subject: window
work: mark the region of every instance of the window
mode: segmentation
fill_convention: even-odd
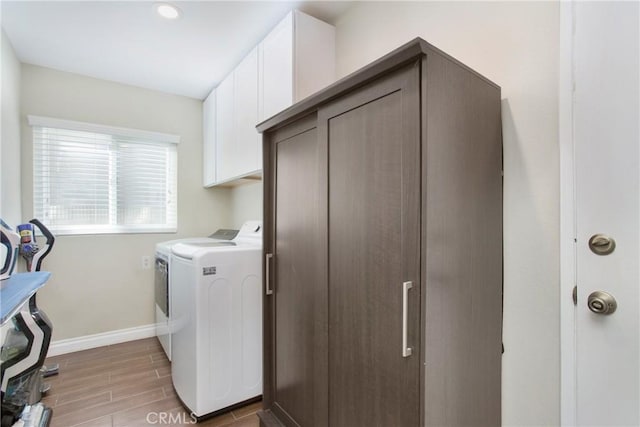
[[[178,136],[138,130],[118,128],[63,120],[29,116],[29,123],[33,129],[33,182],[34,215],[57,234],[81,234],[159,232],[175,232],[177,227],[177,150]]]

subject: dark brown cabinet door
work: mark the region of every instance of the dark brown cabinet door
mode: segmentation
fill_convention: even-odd
[[[420,153],[419,63],[415,63],[382,78],[319,110],[318,129],[320,140],[328,141],[329,190],[328,194],[329,334],[329,423],[330,427],[381,426],[418,426],[420,421]],[[402,349],[404,340],[411,349],[411,355]],[[410,281],[413,287],[405,292],[402,285]]]
[[[327,420],[327,238],[327,189],[326,144],[321,143],[318,139],[314,120],[312,128],[305,127],[305,120],[287,127],[277,134],[275,138],[284,138],[274,144],[275,179],[273,220],[274,226],[274,288],[271,297],[273,348],[271,365],[274,388],[272,396],[274,411],[282,421],[289,425],[312,426],[327,426]]]

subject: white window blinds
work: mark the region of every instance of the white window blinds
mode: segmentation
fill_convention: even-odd
[[[34,214],[56,234],[132,233],[137,232],[175,232],[177,227],[177,137],[153,132],[140,131],[30,116],[29,121],[33,128]]]

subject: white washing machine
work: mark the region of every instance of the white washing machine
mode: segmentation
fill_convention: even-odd
[[[239,230],[220,229],[208,237],[185,238],[167,241],[156,244],[154,281],[155,285],[155,303],[156,334],[167,357],[171,361],[171,311],[170,296],[172,291],[170,278],[171,252],[173,246],[179,243],[192,243],[199,244],[216,241],[227,241],[235,238]]]
[[[172,292],[171,296],[173,325],[171,340],[172,352],[172,377],[174,388],[185,406],[198,418],[217,413],[262,396],[262,242],[261,221],[250,221],[243,225],[236,238],[229,242],[180,243],[173,246],[171,270]]]

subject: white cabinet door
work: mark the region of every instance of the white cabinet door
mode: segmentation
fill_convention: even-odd
[[[216,181],[219,182],[227,180],[233,176],[234,163],[232,159],[233,155],[234,133],[234,76],[231,74],[216,88]]]
[[[218,87],[216,91],[217,106],[216,135],[216,182],[222,183],[237,177],[244,176],[260,169],[258,147],[257,143],[259,135],[255,128],[258,121],[258,56],[256,47]]]
[[[295,21],[294,28],[294,83],[293,102],[297,102],[329,85],[335,81],[335,27],[313,17],[296,10],[294,14]]]
[[[254,48],[237,67],[234,72],[235,83],[234,90],[234,107],[235,143],[233,149],[233,159],[232,176],[242,176],[261,168],[258,160],[257,143],[259,135],[255,127],[259,121],[258,116],[258,59],[257,48]]]
[[[261,85],[260,116],[260,121],[271,117],[289,106],[293,103],[293,16],[291,12],[263,41],[259,46],[260,52],[260,81]]]
[[[208,187],[214,185],[216,181],[216,172],[215,168],[216,160],[215,146],[216,128],[216,92],[214,89],[205,100],[203,104],[203,186]]]

